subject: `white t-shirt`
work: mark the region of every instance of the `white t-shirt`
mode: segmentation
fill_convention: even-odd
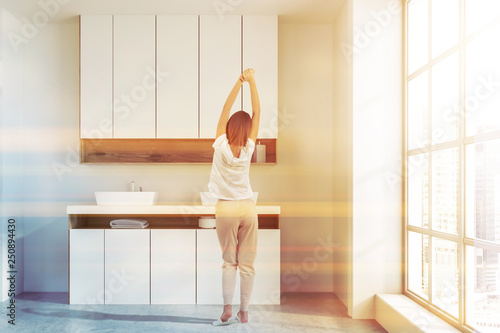
[[[231,200],[250,199],[253,194],[249,179],[249,169],[252,155],[255,148],[255,142],[249,138],[245,147],[242,147],[239,157],[234,157],[229,144],[226,134],[222,134],[215,141],[213,145],[214,151],[213,161],[208,189],[210,193],[212,193],[219,199]]]

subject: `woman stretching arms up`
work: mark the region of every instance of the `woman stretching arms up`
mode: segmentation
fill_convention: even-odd
[[[216,139],[213,145],[214,154],[208,190],[217,196],[218,200],[216,206],[216,229],[222,252],[222,279],[224,308],[221,317],[212,324],[217,326],[230,324],[238,322],[244,323],[248,322],[248,307],[252,291],[255,272],[253,267],[256,255],[258,221],[255,203],[252,199],[253,192],[249,180],[249,168],[258,132],[260,116],[260,106],[253,69],[247,69],[241,74],[226,100],[217,126]],[[241,86],[244,82],[248,82],[250,87],[252,108],[253,113],[252,117],[244,111],[238,111],[229,118],[230,111],[239,91]],[[236,315],[232,315],[232,303],[236,279],[237,267],[240,272],[240,310]]]

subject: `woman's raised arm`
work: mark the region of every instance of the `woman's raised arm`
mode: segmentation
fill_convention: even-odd
[[[252,110],[253,114],[252,115],[252,126],[249,137],[255,144],[257,137],[259,128],[260,118],[260,103],[255,80],[254,76],[254,72],[252,69],[251,75],[244,78],[249,82],[250,88],[251,98]]]
[[[226,125],[228,121],[229,117],[230,111],[239,92],[240,88],[244,81],[243,74],[241,74],[231,91],[225,103],[218,122],[216,134],[216,138],[223,134],[225,134],[226,130]]]

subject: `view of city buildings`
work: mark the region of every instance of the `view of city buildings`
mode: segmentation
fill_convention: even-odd
[[[500,89],[496,83],[500,81],[500,44],[495,42],[500,32],[500,1],[491,0],[439,1],[410,0],[408,8],[407,109],[407,226],[407,264],[408,290],[453,317],[458,325],[466,325],[480,332],[500,332]],[[495,82],[495,88],[487,82]],[[460,303],[465,307],[461,313]]]
[[[458,234],[459,200],[459,175],[458,148],[455,147],[433,152],[431,161],[432,167],[431,188],[432,198],[432,229],[452,234]],[[459,275],[457,261],[457,243],[432,236],[432,276],[433,280],[432,285],[432,302],[441,308],[458,318],[459,282]]]
[[[500,140],[492,140],[470,146],[467,150],[472,155],[466,161],[473,165],[468,166],[474,169],[475,175],[473,183],[475,186],[469,190],[471,203],[466,202],[466,209],[473,209],[474,215],[474,220],[465,222],[473,225],[473,233],[472,237],[500,244]],[[466,263],[467,267],[468,278],[473,280],[474,291],[470,290],[468,292],[474,303],[474,307],[470,312],[475,324],[485,332],[494,331],[498,332],[500,328],[500,269],[499,262],[500,256],[498,252],[488,251],[478,248],[468,247],[467,251],[474,254],[468,256],[470,263]]]
[[[459,157],[459,146],[410,156],[408,162],[411,169],[408,173],[409,224],[428,229],[430,224],[433,230],[458,235],[460,224],[461,209]],[[465,189],[465,211],[464,220],[467,237],[500,244],[500,139],[465,145],[465,166],[466,170]],[[458,246],[456,242],[411,232],[409,236],[409,289],[453,316],[458,317],[459,305],[459,289]],[[465,271],[466,300],[466,322],[482,332],[497,332],[500,328],[500,253],[493,251],[487,251],[480,247],[465,246],[466,256]],[[432,264],[432,289],[429,285],[429,272]],[[427,136],[428,132],[425,127],[421,131],[422,136]],[[482,127],[480,132],[488,132],[488,128]]]

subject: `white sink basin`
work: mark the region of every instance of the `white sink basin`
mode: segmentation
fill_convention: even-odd
[[[97,205],[152,205],[156,204],[157,200],[158,192],[95,192],[95,194]]]

